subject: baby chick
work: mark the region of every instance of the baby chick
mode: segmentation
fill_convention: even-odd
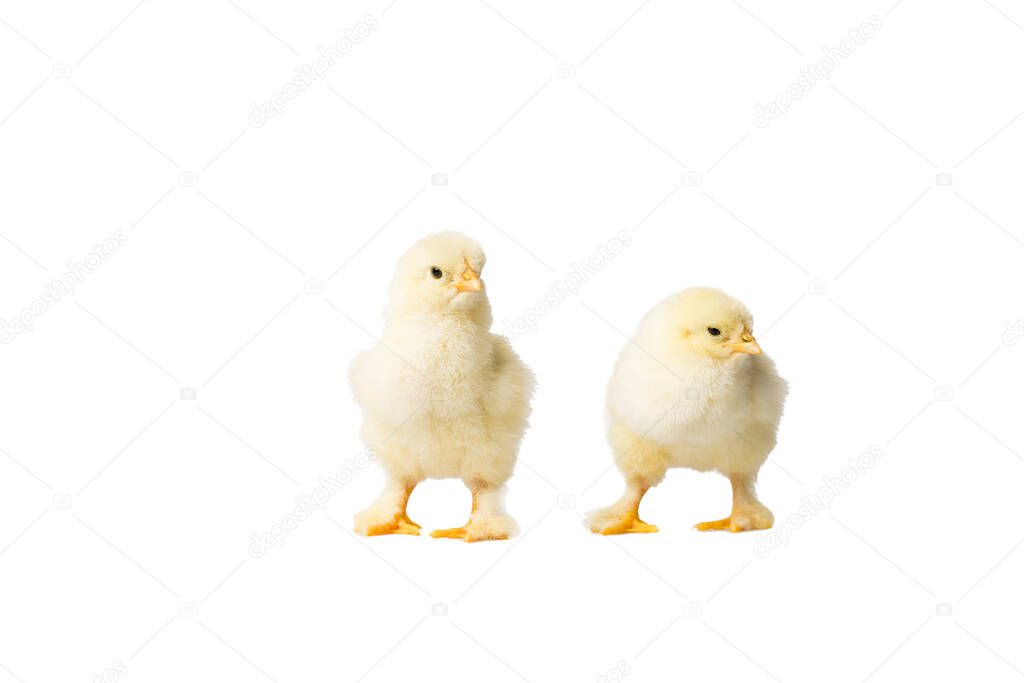
[[[527,427],[534,377],[504,338],[491,333],[492,313],[480,275],[486,260],[480,245],[460,233],[444,232],[422,238],[401,257],[392,282],[381,343],[357,356],[350,371],[351,386],[363,414],[362,437],[377,454],[388,480],[379,498],[355,518],[355,531],[369,536],[395,533],[418,535],[420,527],[408,518],[405,506],[414,487],[426,478],[460,478],[471,490],[473,503],[469,520],[463,527],[434,531],[432,537],[461,538],[467,541],[508,538],[516,532],[516,524],[504,509],[503,486],[513,473],[520,442]]]
[[[740,531],[771,528],[774,516],[755,494],[756,474],[774,447],[788,384],[778,376],[773,362],[763,354],[752,333],[752,316],[741,302],[716,289],[691,288],[670,296],[652,309],[641,322],[638,330],[620,354],[608,388],[609,439],[617,465],[626,478],[626,492],[616,504],[590,513],[588,521],[592,531],[604,534],[657,531],[657,527],[639,520],[638,505],[648,489],[660,483],[669,467],[686,467],[700,471],[716,470],[730,479],[734,498],[729,518],[698,524],[696,529]]]

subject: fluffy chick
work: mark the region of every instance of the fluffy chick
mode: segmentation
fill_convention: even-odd
[[[773,513],[759,501],[754,490],[757,473],[774,446],[788,386],[752,336],[752,316],[743,304],[718,289],[690,288],[666,298],[645,316],[636,333],[620,354],[608,388],[609,441],[618,467],[626,479],[626,491],[616,504],[590,513],[588,521],[592,531],[604,534],[658,531],[656,526],[641,521],[637,511],[645,491],[661,482],[668,468],[685,467],[700,471],[718,471],[730,479],[733,492],[732,513],[725,519],[698,524],[697,529],[739,531],[771,528]]]
[[[504,509],[503,486],[513,473],[520,442],[526,428],[535,378],[504,338],[491,334],[492,314],[481,277],[486,255],[475,241],[454,231],[429,235],[412,246],[400,259],[391,286],[381,343],[357,356],[351,368],[350,383],[363,415],[361,437],[376,453],[388,479],[383,492],[369,508],[355,516],[355,531],[367,535],[400,533],[418,535],[420,527],[406,516],[406,503],[415,486],[426,478],[461,478],[473,495],[471,516],[463,527],[434,531],[432,537],[462,538],[467,541],[508,538],[516,532],[516,524]]]

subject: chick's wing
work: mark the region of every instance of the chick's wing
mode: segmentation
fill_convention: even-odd
[[[492,335],[493,347],[489,386],[485,390],[482,403],[489,414],[503,420],[511,428],[525,428],[525,423],[530,411],[529,405],[535,382],[533,373],[518,356],[504,337]]]

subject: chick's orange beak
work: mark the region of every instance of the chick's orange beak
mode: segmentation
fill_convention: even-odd
[[[480,292],[483,288],[483,284],[478,274],[466,260],[465,263],[465,268],[459,279],[455,285],[456,289],[459,293],[466,292]]]
[[[744,353],[752,355],[757,355],[763,353],[761,348],[751,333],[747,332],[744,332],[741,337],[741,342],[735,343],[731,347],[735,353]]]

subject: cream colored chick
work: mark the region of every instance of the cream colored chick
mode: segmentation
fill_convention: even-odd
[[[716,289],[690,288],[666,298],[644,317],[637,332],[620,354],[608,388],[609,439],[617,465],[626,478],[626,492],[614,506],[591,512],[588,521],[593,532],[605,534],[658,531],[656,526],[643,522],[638,515],[639,502],[648,489],[661,482],[668,468],[685,467],[700,471],[718,471],[730,479],[734,498],[729,518],[698,524],[697,529],[739,531],[771,528],[774,516],[755,494],[756,475],[776,443],[776,434],[788,387],[753,337],[751,313],[737,300]]]
[[[469,520],[463,527],[434,531],[432,537],[462,538],[467,541],[508,538],[516,532],[516,524],[504,509],[503,486],[513,473],[519,445],[527,425],[534,382],[533,375],[503,338],[491,333],[492,313],[480,275],[486,258],[478,243],[454,231],[424,237],[401,257],[392,282],[381,343],[355,358],[350,373],[351,386],[363,413],[362,438],[377,454],[388,478],[384,491],[369,508],[355,516],[355,531],[369,536],[396,533],[418,535],[420,527],[407,517],[406,504],[415,486],[426,478],[460,478],[474,497]]]

